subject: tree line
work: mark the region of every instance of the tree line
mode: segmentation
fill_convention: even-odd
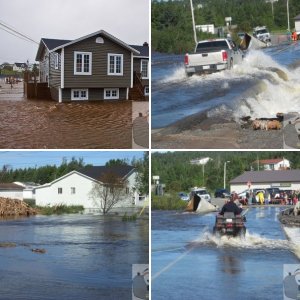
[[[225,17],[232,17],[232,24],[237,24],[237,31],[250,32],[251,34],[253,27],[266,25],[271,30],[279,30],[286,31],[287,27],[287,0],[279,0],[273,3],[273,12],[272,9],[272,4],[263,0],[194,0],[193,5],[196,25],[212,24],[216,27],[220,27],[225,26]],[[190,0],[174,0],[164,1],[152,0],[151,28],[152,32],[152,50],[167,53],[185,53],[193,50],[195,46],[193,35],[192,21],[190,4]],[[294,27],[294,19],[300,12],[300,0],[289,0],[290,24],[292,30]],[[213,36],[199,31],[197,35],[198,40],[205,39]]]
[[[179,152],[153,153],[151,161],[152,169],[152,176],[156,175],[160,177],[160,183],[166,184],[166,191],[171,192],[188,191],[194,186],[202,187],[204,186],[211,192],[218,188],[223,188],[224,174],[224,163],[228,161],[226,169],[226,187],[229,188],[229,181],[246,171],[262,169],[262,166],[257,163],[257,160],[279,158],[285,158],[290,160],[292,169],[300,168],[300,155],[295,152],[288,152],[278,151],[276,152]],[[190,162],[192,159],[208,157],[212,159],[204,166],[199,165],[192,165]]]

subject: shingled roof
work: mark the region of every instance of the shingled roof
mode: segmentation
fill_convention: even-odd
[[[25,188],[17,184],[13,183],[0,183],[0,190],[19,190],[21,191]]]
[[[99,180],[104,174],[108,173],[112,173],[123,179],[124,179],[130,175],[135,169],[133,166],[123,165],[117,165],[115,166],[108,166],[110,167],[104,166],[95,166],[84,168],[80,170],[78,170],[78,172],[92,178],[96,180]]]
[[[300,170],[298,169],[296,170],[280,170],[258,171],[248,171],[230,181],[231,184],[248,183],[246,182],[250,181],[253,183],[264,183],[293,182],[300,182]]]
[[[293,19],[297,21],[300,20],[300,14],[298,15]]]
[[[149,47],[148,43],[144,43],[142,46],[138,45],[129,45],[133,48],[140,52],[140,54],[135,56],[142,57],[149,57]]]
[[[72,41],[71,40],[57,39],[42,38],[40,42],[36,57],[37,62],[40,59],[43,52],[43,50],[45,47],[50,51],[60,46],[68,43]]]

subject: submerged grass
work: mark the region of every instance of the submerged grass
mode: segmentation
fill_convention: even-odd
[[[126,222],[127,221],[136,221],[137,219],[137,214],[134,214],[130,216],[129,215],[128,217],[126,212],[122,218],[122,221]]]
[[[163,196],[152,196],[152,200],[151,205],[152,209],[157,210],[183,210],[186,208],[187,204],[187,202],[182,200],[175,194],[167,194]]]
[[[49,206],[45,207],[41,207],[39,206],[35,207],[38,209],[39,214],[46,215],[58,214],[56,215],[64,214],[72,214],[79,213],[83,212],[84,208],[83,206],[77,205],[68,206],[66,205],[56,205],[58,206],[54,206],[50,207]]]

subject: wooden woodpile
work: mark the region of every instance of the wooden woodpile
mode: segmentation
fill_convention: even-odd
[[[6,198],[0,197],[0,215],[1,217],[12,216],[25,216],[36,215],[38,211],[32,208],[28,205],[28,204],[23,201],[15,199]]]

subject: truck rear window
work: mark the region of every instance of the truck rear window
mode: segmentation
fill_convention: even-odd
[[[224,40],[220,41],[211,41],[200,43],[198,43],[196,50],[197,53],[207,51],[207,52],[216,50],[217,49],[227,49],[229,48],[227,42]]]

